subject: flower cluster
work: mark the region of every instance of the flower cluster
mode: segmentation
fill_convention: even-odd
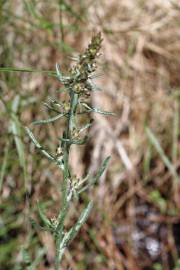
[[[92,38],[91,42],[85,52],[81,54],[78,58],[78,60],[77,64],[72,67],[69,72],[71,81],[71,86],[74,92],[80,95],[82,95],[89,96],[92,89],[92,85],[89,79],[90,79],[91,75],[95,71],[97,67],[96,63],[96,59],[99,55],[99,51],[101,47],[102,40],[101,36],[101,32]]]

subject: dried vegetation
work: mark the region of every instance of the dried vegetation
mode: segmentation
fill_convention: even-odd
[[[91,216],[79,235],[65,254],[64,269],[126,269],[130,270],[147,269],[178,269],[180,246],[180,189],[179,182],[180,160],[179,128],[180,96],[180,32],[179,23],[180,7],[178,1],[107,0],[89,1],[21,1],[0,1],[0,41],[0,67],[29,68],[50,71],[46,73],[38,72],[14,72],[0,69],[1,118],[0,159],[1,166],[0,177],[0,209],[1,213],[0,224],[0,269],[11,269],[16,265],[23,267],[21,247],[28,252],[40,269],[50,269],[53,264],[54,250],[51,237],[46,233],[33,230],[25,225],[29,214],[36,218],[36,203],[39,199],[51,219],[57,213],[59,198],[58,188],[63,178],[54,167],[38,155],[25,134],[22,127],[37,119],[46,118],[48,112],[39,105],[49,96],[64,97],[57,92],[59,86],[51,73],[57,61],[63,68],[70,64],[69,56],[81,51],[88,43],[93,32],[101,30],[103,37],[103,54],[101,58],[101,76],[95,78],[96,82],[104,91],[92,96],[92,105],[116,113],[116,117],[104,118],[99,115],[94,117],[95,123],[91,131],[93,138],[86,147],[72,149],[71,165],[76,174],[80,176],[84,175],[88,167],[93,174],[107,155],[111,154],[112,158],[109,168],[91,195],[95,198],[96,204]],[[35,135],[55,154],[57,143],[56,138],[62,128],[58,123],[35,131]],[[69,225],[77,215],[75,207],[69,218]],[[88,197],[83,196],[77,207],[82,208]],[[57,201],[57,209],[52,207]]]

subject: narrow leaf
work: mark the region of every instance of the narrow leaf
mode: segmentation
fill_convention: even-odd
[[[46,227],[46,228],[41,226],[38,224],[37,223],[34,219],[30,218],[30,222],[32,226],[32,227],[38,231],[42,230],[45,231],[51,231],[51,229]]]
[[[80,133],[89,128],[92,126],[92,122],[91,122],[89,123],[88,123],[81,128],[79,129],[79,133]]]
[[[56,63],[56,72],[58,77],[61,82],[63,82],[63,76],[61,72],[60,73],[60,68],[59,64]]]
[[[105,111],[102,110],[97,108],[91,107],[87,104],[85,103],[81,103],[89,112],[93,112],[105,115],[116,115],[114,113]]]
[[[100,178],[104,172],[108,165],[109,161],[111,157],[109,155],[102,163],[102,165],[101,165],[99,170],[94,178],[95,184],[98,180],[99,181]]]
[[[35,125],[44,124],[46,124],[54,122],[65,115],[65,113],[60,113],[62,114],[57,115],[54,117],[50,118],[46,120],[38,120],[31,122]]]
[[[60,245],[60,251],[66,247],[69,243],[71,241],[75,238],[81,227],[86,221],[88,217],[93,206],[93,202],[91,202],[93,201],[89,202],[87,206],[82,212],[77,222],[69,231],[69,232],[66,233]]]
[[[37,148],[41,151],[43,155],[47,157],[48,159],[52,161],[56,161],[56,158],[45,150],[36,139],[31,131],[28,127],[25,127],[25,129],[30,138]]]
[[[35,73],[35,72],[42,73],[49,73],[47,74],[51,76],[57,74],[53,71],[49,70],[50,71],[41,70],[37,70],[26,68],[9,67],[8,67],[0,67],[0,72],[20,72]]]
[[[45,227],[50,228],[52,228],[52,224],[49,219],[48,219],[44,213],[40,204],[39,203],[37,204],[38,210],[39,215],[45,226]]]
[[[27,127],[25,127],[25,129],[28,134],[30,138],[37,148],[41,148],[41,146],[34,136],[30,129]]]
[[[108,163],[111,157],[110,156],[106,158],[102,163],[100,167],[98,172],[97,173],[94,177],[90,177],[90,180],[88,184],[80,189],[78,192],[79,194],[83,192],[99,181],[100,178],[103,174],[108,165]]]
[[[104,115],[114,115],[112,116],[116,115],[114,113],[101,110],[102,109],[94,108],[92,107],[91,111],[97,113]]]

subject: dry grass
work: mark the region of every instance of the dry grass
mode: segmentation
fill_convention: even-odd
[[[148,135],[145,126],[151,128],[163,150],[163,154],[167,157],[177,174],[180,168],[179,142],[180,44],[179,13],[180,7],[178,1],[130,1],[101,0],[84,2],[78,1],[72,6],[75,14],[84,14],[80,18],[68,11],[59,11],[55,0],[53,4],[37,1],[36,10],[54,26],[47,28],[26,11],[21,1],[15,1],[5,4],[3,14],[10,13],[2,25],[4,40],[0,46],[1,66],[31,67],[36,69],[53,70],[57,61],[64,67],[69,63],[68,56],[72,53],[71,47],[78,51],[86,45],[93,31],[101,30],[103,34],[103,54],[101,62],[103,76],[95,79],[104,91],[92,97],[92,103],[97,106],[116,113],[116,117],[104,119],[100,116],[96,117],[94,127],[91,131],[93,138],[88,146],[80,151],[75,148],[73,152],[72,167],[80,176],[88,167],[93,173],[106,155],[112,154],[110,167],[95,190],[91,195],[96,198],[96,206],[87,225],[81,230],[81,234],[66,253],[64,268],[81,269],[160,269],[171,270],[176,262],[180,251],[178,230],[180,225],[179,207],[180,207],[179,185]],[[28,102],[23,108],[22,104],[17,115],[22,123],[26,125],[36,118],[43,118],[47,113],[40,108],[40,104],[49,95],[57,95],[58,83],[52,78],[38,73],[8,74],[2,73],[0,84],[3,93],[3,98],[9,107],[15,95],[20,94],[22,102]],[[37,199],[49,202],[49,216],[53,217],[56,209],[51,207],[52,201],[59,202],[59,194],[56,190],[60,180],[59,173],[36,153],[34,148],[27,146],[26,151],[28,178],[28,186],[31,191],[29,199],[30,209],[33,213]],[[16,224],[18,228],[15,232],[18,245],[24,243],[26,228],[22,229],[22,213],[24,211],[23,192],[23,179],[17,158],[13,137],[9,136],[11,157],[9,157],[9,163],[3,185],[1,201],[4,206],[3,215],[4,223],[9,216],[7,209],[9,204],[13,216],[12,220],[17,219],[20,225]],[[27,246],[34,256],[44,243],[49,247],[45,258],[47,266],[41,263],[38,269],[50,269],[54,254],[50,236],[38,231],[35,236],[31,236]],[[54,139],[61,128],[57,125],[36,131],[41,141],[46,143],[54,152],[56,143]],[[3,135],[0,140],[1,150],[6,145],[9,122],[9,116],[2,107],[1,131]],[[153,268],[154,263],[158,261],[162,264],[162,268]],[[63,21],[64,28],[58,29]],[[72,216],[77,212],[72,208]],[[23,136],[25,144],[29,141]],[[14,247],[13,252],[18,253]],[[86,201],[86,197],[81,200]]]

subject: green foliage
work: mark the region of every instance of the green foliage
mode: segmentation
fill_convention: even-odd
[[[105,115],[112,115],[114,114],[89,106],[89,99],[91,92],[96,90],[92,81],[92,77],[97,68],[96,59],[99,55],[102,40],[100,32],[92,38],[91,42],[85,52],[76,59],[77,63],[69,69],[68,75],[63,75],[58,64],[56,66],[57,79],[64,85],[64,90],[67,95],[67,101],[60,102],[56,100],[50,99],[50,103],[46,105],[51,112],[56,113],[56,115],[46,120],[38,120],[34,122],[35,125],[40,124],[48,124],[65,117],[66,126],[62,137],[59,138],[58,152],[55,156],[51,154],[40,145],[30,129],[26,127],[26,130],[30,138],[35,145],[48,159],[56,164],[63,173],[62,194],[62,205],[57,218],[50,220],[45,214],[40,204],[38,204],[38,212],[44,226],[40,226],[32,219],[32,225],[38,229],[42,229],[50,231],[54,236],[56,247],[55,269],[58,270],[66,247],[74,239],[81,227],[86,221],[92,208],[93,203],[90,201],[80,215],[78,220],[67,233],[65,229],[65,220],[67,216],[69,207],[74,198],[77,199],[80,193],[86,190],[96,183],[97,183],[107,167],[110,157],[107,157],[103,162],[95,176],[91,176],[88,174],[84,179],[78,179],[72,172],[69,164],[70,154],[70,149],[73,144],[78,145],[82,145],[86,143],[89,138],[87,135],[81,135],[92,126],[92,119],[79,128],[79,118],[82,114],[95,113],[99,113]]]
[[[180,260],[179,258],[176,262],[176,264],[173,270],[179,270],[180,268]]]
[[[153,267],[153,270],[163,270],[163,266],[159,263],[155,263]]]
[[[165,165],[168,169],[170,173],[174,179],[177,183],[180,183],[180,179],[178,175],[177,174],[176,170],[173,165],[169,158],[168,157],[165,153],[158,140],[151,130],[150,128],[146,128],[146,132],[148,137],[150,141],[157,151]]]
[[[153,202],[154,203],[159,207],[161,212],[164,213],[166,211],[167,207],[167,203],[165,199],[163,198],[158,190],[154,190],[150,193],[150,197]]]

